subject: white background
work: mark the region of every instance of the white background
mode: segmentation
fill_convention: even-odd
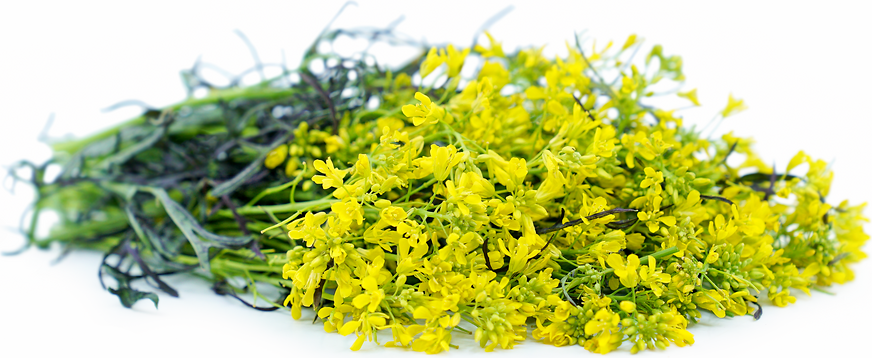
[[[871,199],[869,182],[870,76],[869,60],[870,6],[865,3],[730,2],[554,2],[517,3],[514,10],[490,29],[509,51],[521,46],[548,44],[546,54],[559,52],[578,30],[602,44],[613,39],[618,47],[631,32],[646,38],[646,48],[662,43],[666,53],[683,55],[688,89],[698,87],[702,108],[682,112],[687,122],[704,124],[725,105],[729,92],[745,100],[751,109],[727,120],[718,130],[756,138],[761,156],[782,168],[798,149],[834,163],[836,175],[828,202],[863,202]],[[56,116],[48,136],[84,136],[138,114],[136,107],[105,114],[99,110],[122,100],[137,99],[162,107],[185,98],[178,72],[191,66],[198,56],[235,74],[252,66],[251,55],[232,30],[242,30],[256,47],[264,63],[286,61],[294,69],[302,53],[343,4],[337,1],[216,3],[180,3],[151,1],[138,3],[1,3],[0,15],[0,164],[7,165],[22,157],[42,162],[51,152],[36,140],[51,112]],[[176,276],[168,281],[181,292],[178,300],[161,293],[160,310],[143,301],[130,310],[122,308],[117,299],[100,288],[96,276],[100,254],[87,252],[74,253],[56,265],[50,264],[60,250],[30,250],[16,257],[0,257],[0,357],[63,355],[77,356],[149,355],[222,357],[234,355],[277,356],[346,354],[354,338],[323,333],[320,324],[311,325],[311,314],[296,322],[286,313],[261,313],[246,308],[229,298],[215,296],[201,280]],[[688,348],[672,348],[658,354],[669,356],[862,355],[868,339],[872,266],[867,261],[856,266],[857,280],[831,289],[837,296],[817,294],[783,310],[766,304],[762,320],[755,322],[749,317],[720,320],[708,318],[692,329],[698,343]],[[410,4],[363,2],[342,12],[333,27],[384,26],[402,15],[406,16],[396,30],[436,44],[453,42],[467,47],[479,26],[506,5],[488,2],[442,1]],[[19,184],[14,195],[0,191],[1,226],[14,228],[31,197],[30,189]],[[588,354],[580,347],[556,348],[529,341],[502,355],[559,354]],[[454,343],[463,346],[451,355],[482,354],[470,337],[457,332]],[[0,251],[14,250],[22,244],[22,238],[10,230],[0,231]],[[366,344],[357,356],[413,353]],[[132,354],[120,350],[136,346]]]

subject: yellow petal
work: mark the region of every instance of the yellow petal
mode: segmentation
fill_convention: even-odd
[[[361,347],[364,341],[365,337],[365,335],[359,335],[350,349],[353,351],[358,351]]]
[[[371,299],[370,295],[366,294],[362,294],[355,297],[352,302],[355,307],[359,309],[364,307],[370,303]]]
[[[328,316],[332,313],[333,309],[333,307],[322,307],[318,312],[318,317],[320,318],[324,318]]]
[[[621,256],[617,254],[610,254],[607,259],[607,263],[613,268],[624,268],[625,266],[623,260]]]
[[[377,291],[378,289],[377,283],[375,277],[371,276],[368,276],[363,279],[361,283],[361,287],[362,287],[368,291]]]
[[[432,103],[429,97],[426,95],[420,92],[416,92],[415,97],[415,99],[419,100],[424,106],[429,107]]]
[[[427,319],[432,318],[432,315],[430,311],[426,308],[422,306],[419,306],[414,310],[413,315],[415,319]]]
[[[403,106],[402,109],[403,114],[407,116],[408,117],[413,117],[417,115],[418,115],[418,111],[415,105],[408,104]],[[317,165],[318,160],[317,162],[316,160],[316,169],[318,168]]]
[[[668,226],[673,226],[676,224],[676,220],[675,217],[671,216],[664,216],[659,218],[659,221],[663,223]]]
[[[352,333],[360,326],[361,322],[359,321],[351,321],[342,325],[338,332],[339,334],[344,336],[348,335]]]

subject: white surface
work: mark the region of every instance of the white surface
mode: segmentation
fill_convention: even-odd
[[[688,123],[705,123],[726,104],[728,92],[746,100],[751,109],[727,120],[719,129],[756,137],[762,157],[783,167],[799,148],[817,158],[833,160],[836,175],[829,201],[869,201],[870,97],[869,5],[858,2],[843,5],[743,2],[730,1],[717,5],[685,2],[637,3],[577,2],[553,5],[537,2],[515,4],[515,10],[490,29],[509,51],[517,46],[549,44],[545,51],[559,51],[574,32],[584,30],[602,46],[609,39],[620,45],[631,32],[646,38],[646,45],[663,44],[666,53],[683,55],[688,89],[697,87],[703,107],[682,113]],[[283,49],[289,65],[294,68],[305,48],[339,8],[343,2],[249,2],[242,4],[175,3],[151,1],[136,5],[59,3],[54,5],[2,2],[0,15],[0,164],[7,165],[20,158],[47,160],[50,150],[35,141],[50,113],[57,116],[49,136],[83,136],[138,114],[135,107],[104,114],[100,109],[122,100],[137,99],[161,107],[184,98],[178,72],[191,66],[198,57],[236,73],[253,65],[248,50],[232,31],[239,28],[252,40],[264,63],[281,62]],[[138,347],[130,356],[152,355],[221,357],[234,355],[289,356],[305,352],[320,357],[346,353],[354,338],[324,333],[319,325],[311,325],[311,314],[296,322],[286,313],[261,313],[246,308],[229,298],[216,296],[197,278],[174,277],[168,281],[181,292],[179,300],[161,294],[160,310],[143,301],[130,310],[122,308],[115,297],[100,289],[96,276],[100,255],[81,251],[52,266],[50,262],[59,252],[30,250],[16,257],[0,257],[0,357],[63,355],[109,357],[123,347]],[[750,317],[725,320],[710,319],[692,328],[697,344],[686,348],[673,347],[659,354],[667,356],[862,355],[869,321],[868,297],[872,291],[872,267],[867,260],[856,267],[857,281],[831,289],[837,296],[817,294],[785,309],[765,305],[763,319],[754,323]],[[334,26],[383,26],[405,13],[406,19],[396,30],[436,43],[453,42],[467,46],[476,28],[505,5],[467,1],[412,4],[363,2],[344,11]],[[14,227],[31,197],[29,188],[19,185],[13,195],[0,191],[0,226]],[[510,351],[499,351],[499,356],[541,354],[589,354],[580,347],[556,348],[529,341]],[[19,247],[22,238],[9,231],[1,231],[0,250],[7,251]],[[453,342],[464,347],[451,355],[484,354],[459,332]],[[358,356],[413,354],[366,344]],[[625,349],[612,357],[630,354]]]

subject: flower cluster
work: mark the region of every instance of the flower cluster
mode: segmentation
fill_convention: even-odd
[[[683,81],[680,56],[665,56],[660,45],[649,51],[644,72],[626,60],[641,45],[633,35],[619,50],[567,46],[566,58],[545,58],[540,47],[507,54],[489,34],[490,46],[432,48],[422,60],[416,86],[408,74],[386,74],[384,95],[378,109],[346,113],[335,133],[301,123],[292,142],[267,155],[266,167],[283,169],[290,178],[303,176],[302,190],[317,201],[285,222],[291,246],[282,272],[290,290],[286,303],[298,319],[304,306],[315,309],[326,331],[356,336],[355,351],[366,341],[377,342],[377,330],[391,330],[394,339],[383,345],[433,353],[448,350],[455,334],[470,334],[485,350],[508,349],[526,339],[528,325],[534,325],[532,339],[559,346],[577,344],[592,352],[607,353],[630,341],[631,351],[693,344],[693,336],[687,329],[705,309],[720,317],[760,313],[757,303],[764,295],[778,307],[795,301],[794,293],[853,279],[850,265],[866,257],[859,249],[869,237],[863,230],[862,206],[826,203],[832,176],[826,164],[801,152],[779,171],[762,163],[745,139],[728,134],[711,141],[682,123],[676,112],[642,104],[657,83]],[[466,59],[475,56],[480,59],[477,73],[468,78],[461,75]],[[744,109],[743,101],[730,97],[722,118]],[[598,75],[607,69],[620,72],[619,80],[609,82]],[[678,95],[699,106],[695,89]],[[728,165],[731,155],[745,159],[739,166]]]

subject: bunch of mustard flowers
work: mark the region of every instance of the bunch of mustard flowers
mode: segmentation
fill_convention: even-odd
[[[527,327],[533,325],[532,339],[559,346],[577,344],[592,352],[607,353],[627,342],[632,352],[695,342],[688,328],[707,310],[719,317],[761,314],[759,302],[764,297],[779,307],[795,302],[794,294],[853,279],[850,265],[865,257],[860,248],[869,237],[863,230],[862,206],[826,203],[832,175],[825,163],[800,152],[780,171],[763,163],[750,147],[751,140],[730,135],[708,140],[693,128],[685,128],[676,112],[644,104],[656,83],[683,81],[680,56],[666,56],[658,45],[645,58],[643,70],[624,59],[643,45],[632,35],[619,50],[608,46],[584,50],[580,44],[567,45],[567,57],[546,58],[539,47],[509,54],[488,34],[489,46],[477,45],[472,51],[451,46],[431,48],[421,62],[416,84],[405,74],[384,76],[390,89],[374,121],[352,112],[343,118],[340,132],[324,139],[329,144],[325,151],[300,151],[299,138],[266,160],[287,156],[288,169],[310,160],[315,171],[304,174],[309,189],[324,195],[317,210],[302,210],[283,223],[294,246],[288,253],[282,275],[291,291],[286,301],[297,319],[303,306],[315,308],[327,331],[356,336],[355,351],[366,341],[377,342],[376,331],[391,330],[394,340],[383,345],[433,353],[449,350],[453,335],[470,333],[485,350],[508,349],[528,338]],[[731,96],[721,118],[745,109],[743,102]],[[473,55],[478,63],[474,76],[462,77],[460,71]],[[302,126],[297,138],[318,137],[322,132]],[[695,89],[677,95],[699,106]],[[621,72],[615,81],[601,77],[608,70]],[[728,165],[727,157],[744,158],[739,166]]]
[[[179,294],[160,277],[170,273],[192,272],[211,282],[217,294],[231,296],[258,310],[287,310],[294,319],[316,319],[326,331],[353,337],[352,350],[371,344],[436,354],[453,348],[455,336],[468,335],[486,351],[509,349],[528,340],[559,346],[578,345],[591,352],[606,353],[623,347],[631,352],[694,344],[692,329],[704,310],[720,318],[762,314],[760,300],[782,307],[797,301],[794,295],[853,280],[852,265],[866,257],[863,206],[827,201],[833,174],[826,163],[801,151],[778,168],[766,164],[752,148],[752,140],[728,134],[715,138],[683,125],[680,109],[660,108],[650,103],[652,95],[677,96],[688,105],[700,106],[696,90],[658,93],[657,88],[677,88],[684,80],[681,56],[667,55],[661,45],[645,50],[639,37],[632,35],[621,46],[566,43],[567,56],[546,57],[541,46],[507,53],[493,37],[471,48],[449,45],[426,48],[415,62],[391,72],[366,55],[348,57],[318,52],[318,44],[345,35],[374,39],[392,32],[333,31],[322,36],[305,56],[301,68],[252,87],[209,88],[209,95],[154,111],[89,139],[57,144],[54,162],[64,166],[56,181],[45,182],[45,166],[32,165],[37,196],[34,210],[55,209],[61,220],[48,238],[36,238],[34,213],[28,243],[47,248],[52,242],[104,251],[101,272],[118,283],[109,289],[127,308],[143,298],[158,302],[155,293],[140,291],[130,283],[139,279],[172,296]],[[715,122],[745,110],[742,100],[730,96]],[[258,284],[279,288],[279,300],[257,290]],[[379,342],[388,332],[393,340]]]

